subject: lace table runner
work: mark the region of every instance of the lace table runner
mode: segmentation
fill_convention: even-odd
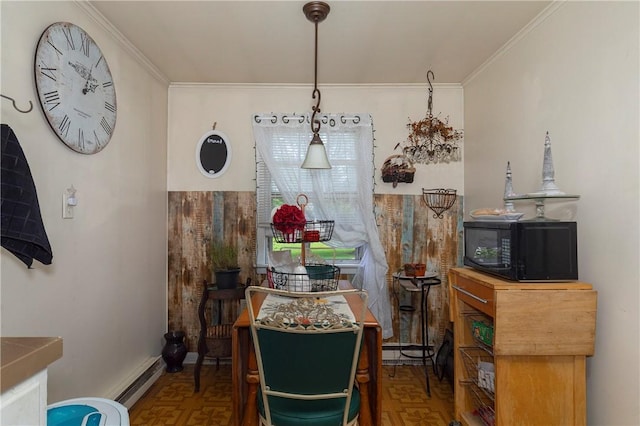
[[[325,297],[289,297],[269,294],[265,299],[257,316],[257,320],[264,324],[287,326],[285,327],[315,325],[323,328],[332,327],[351,327],[356,320],[345,297],[340,295]]]

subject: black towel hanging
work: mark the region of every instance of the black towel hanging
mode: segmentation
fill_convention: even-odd
[[[36,188],[24,153],[13,130],[7,124],[1,124],[1,168],[0,172],[1,202],[0,209],[1,215],[1,245],[11,252],[30,268],[34,258],[45,265],[52,264],[52,250],[43,224],[37,196]]]

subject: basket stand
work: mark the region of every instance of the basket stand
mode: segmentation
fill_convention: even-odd
[[[332,237],[335,222],[331,220],[316,220],[314,221],[308,221],[302,224],[298,223],[284,224],[287,231],[284,231],[275,224],[271,224],[274,240],[280,243],[301,243],[301,252],[300,261],[301,265],[306,265],[306,243],[311,242],[320,242],[329,241]],[[299,194],[296,201],[303,214],[309,198],[304,194]]]
[[[305,212],[305,208],[308,202],[308,197],[304,194],[299,194],[296,201],[302,211],[303,215]],[[306,248],[305,233],[303,230],[303,236],[301,244],[301,265],[306,265]],[[303,200],[304,198],[304,201],[300,201]]]

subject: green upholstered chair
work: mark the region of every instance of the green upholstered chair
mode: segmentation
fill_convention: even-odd
[[[360,394],[354,384],[361,346],[367,302],[367,293],[360,290],[303,293],[251,286],[245,291],[260,380],[257,405],[262,426],[339,426],[356,425],[360,406]],[[363,300],[357,312],[352,311],[344,296],[353,295]],[[260,307],[261,293],[265,298]]]

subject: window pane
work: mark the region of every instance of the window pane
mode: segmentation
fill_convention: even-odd
[[[348,261],[359,261],[359,251],[355,248],[340,248],[332,247],[322,242],[311,242],[307,251],[307,256],[311,253],[316,256],[320,257],[330,263],[336,263]],[[299,258],[301,253],[301,243],[280,243],[269,237],[269,245],[272,251],[291,250],[292,258]],[[277,194],[272,195],[272,209],[281,206],[284,202],[283,198]],[[345,208],[349,208],[347,205]]]
[[[322,242],[313,242],[309,243],[309,247],[306,252],[307,259],[309,259],[311,255],[319,257],[330,263],[338,263],[348,261],[358,261],[357,254],[358,250],[355,248],[339,248],[331,247]],[[272,251],[291,250],[291,254],[294,259],[300,257],[301,253],[301,243],[279,243],[272,239]]]
[[[363,158],[373,157],[373,145],[370,151],[360,149],[363,129],[351,126],[334,126],[330,121],[324,121],[320,131],[320,138],[324,141],[331,163],[330,180],[319,182],[307,171],[300,168],[311,137],[308,118],[303,126],[275,126],[278,130],[260,133],[268,137],[268,151],[264,151],[271,166],[277,168],[280,178],[290,185],[287,189],[288,193],[306,194],[310,200],[315,199],[313,189],[325,194],[331,193],[332,203],[331,217],[315,217],[321,213],[321,209],[315,209],[311,200],[305,211],[307,220],[331,220],[349,226],[353,224],[362,225],[354,207],[353,197],[359,192],[358,184],[361,178],[358,174],[358,165]],[[257,169],[257,208],[258,212],[257,243],[258,266],[266,264],[268,250],[291,250],[293,258],[301,256],[301,243],[277,243],[271,236],[271,215],[274,209],[285,203],[258,149],[256,153]],[[359,263],[363,250],[359,247],[335,248],[331,242],[307,243],[306,255],[307,261],[315,256],[325,259],[327,263],[355,265]]]

